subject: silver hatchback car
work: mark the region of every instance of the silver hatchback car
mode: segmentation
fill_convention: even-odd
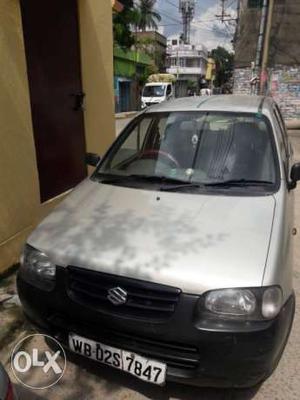
[[[178,99],[152,107],[138,115],[124,130],[101,160],[95,154],[88,154],[87,161],[96,167],[95,172],[75,189],[39,226],[30,236],[25,247],[18,276],[18,291],[27,317],[41,330],[59,339],[65,347],[81,355],[124,371],[146,381],[161,385],[170,380],[196,385],[223,387],[248,387],[265,380],[277,366],[291,330],[295,307],[295,297],[292,284],[293,189],[300,178],[300,164],[292,164],[292,151],[279,109],[272,99],[253,96],[210,96]]]

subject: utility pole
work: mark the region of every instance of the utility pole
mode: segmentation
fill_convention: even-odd
[[[263,0],[263,3],[261,15],[259,32],[257,44],[256,54],[255,65],[255,74],[257,78],[260,75],[262,63],[262,56],[264,49],[264,40],[266,29],[267,18],[268,12],[268,0]],[[257,80],[256,78],[255,85],[256,85],[255,90],[256,94],[260,93],[259,92],[258,79]]]
[[[195,0],[179,0],[179,10],[182,15],[183,27],[183,39],[185,44],[190,44],[190,36],[191,22],[193,19],[195,11]]]
[[[226,22],[225,21],[225,18],[230,17],[232,16],[230,14],[226,14],[225,5],[225,0],[221,0],[221,14],[217,15],[215,15],[218,19],[219,17],[222,23]]]
[[[239,28],[240,18],[241,0],[237,0],[237,6],[236,11],[237,15],[236,22],[236,40],[239,33],[238,30]]]
[[[270,39],[272,24],[273,13],[274,7],[274,0],[269,0],[266,25],[264,43],[262,57],[261,71],[260,78],[260,94],[265,94],[266,85],[268,77],[268,71],[267,71],[269,55]]]

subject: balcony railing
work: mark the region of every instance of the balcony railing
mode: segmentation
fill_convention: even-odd
[[[201,75],[205,74],[205,69],[202,67],[190,67],[172,66],[167,68],[167,73],[173,74],[175,75],[179,74],[180,75]]]

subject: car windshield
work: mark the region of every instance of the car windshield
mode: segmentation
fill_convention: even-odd
[[[96,174],[125,177],[141,177],[166,179],[189,184],[209,185],[217,187],[228,184],[246,183],[256,185],[269,185],[276,182],[276,167],[273,147],[272,136],[267,119],[259,115],[233,113],[201,112],[172,112],[168,113],[146,113],[136,119],[121,135],[103,161]]]
[[[143,92],[143,97],[160,97],[164,96],[165,92],[165,86],[161,85],[155,85],[153,86],[145,86]]]

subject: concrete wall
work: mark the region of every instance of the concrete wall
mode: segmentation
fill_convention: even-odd
[[[0,272],[6,267],[16,261],[16,255],[22,242],[29,231],[36,217],[39,204],[39,189],[33,137],[25,56],[20,11],[18,0],[1,0],[0,5],[0,121],[0,246]]]
[[[270,38],[269,67],[274,67],[278,65],[286,65],[291,66],[296,64],[300,65],[300,32],[299,28],[300,14],[300,2],[293,0],[276,0],[274,6],[274,10],[272,18],[272,26]],[[235,46],[235,60],[237,68],[245,67],[249,67],[255,59],[259,29],[261,10],[260,8],[247,9],[247,0],[241,0],[241,8],[240,17]]]
[[[293,119],[300,119],[300,65],[292,66],[285,66],[279,65],[270,71],[269,94],[273,97],[280,107],[282,111],[284,116],[286,120]]]
[[[35,225],[60,201],[64,194],[43,204],[40,203],[39,184],[31,117],[30,102],[19,0],[0,0],[0,150],[0,274],[12,265],[18,261],[20,250],[28,235]],[[83,90],[87,95],[84,115],[87,150],[96,152],[103,153],[115,137],[113,110],[113,73],[111,0],[79,0],[80,37],[82,58],[82,68]]]
[[[115,138],[114,125],[114,104],[113,81],[113,48],[112,25],[112,6],[110,0],[79,0],[80,36],[83,90],[86,94],[84,119],[85,117],[85,124],[87,151],[97,152],[102,155],[107,148]]]
[[[284,116],[285,120],[297,119],[300,120],[300,66],[291,66],[278,65],[269,69],[267,94],[273,97],[278,104]],[[234,72],[234,94],[251,94],[251,90],[250,81],[252,74],[251,68],[236,68]]]
[[[270,35],[270,42],[268,62],[269,71],[268,84],[268,94],[273,96],[280,106],[286,120],[300,118],[300,32],[299,28],[300,16],[300,2],[292,0],[277,0],[274,5],[274,9],[272,17],[272,27]],[[255,61],[261,11],[261,8],[251,9],[247,8],[248,0],[240,0],[241,10],[235,45],[235,62],[234,85],[234,93],[250,94],[251,62]]]
[[[242,0],[240,4],[241,6],[239,24],[237,28],[235,42],[235,64],[237,68],[251,67],[251,61],[255,61],[256,55],[257,42],[258,38],[260,22],[261,10],[259,9],[248,9],[247,6],[248,0]]]
[[[252,76],[252,72],[251,68],[236,68],[235,67],[233,79],[234,77],[234,82],[233,93],[236,94],[241,94],[246,95],[250,94],[251,90],[250,81]]]

